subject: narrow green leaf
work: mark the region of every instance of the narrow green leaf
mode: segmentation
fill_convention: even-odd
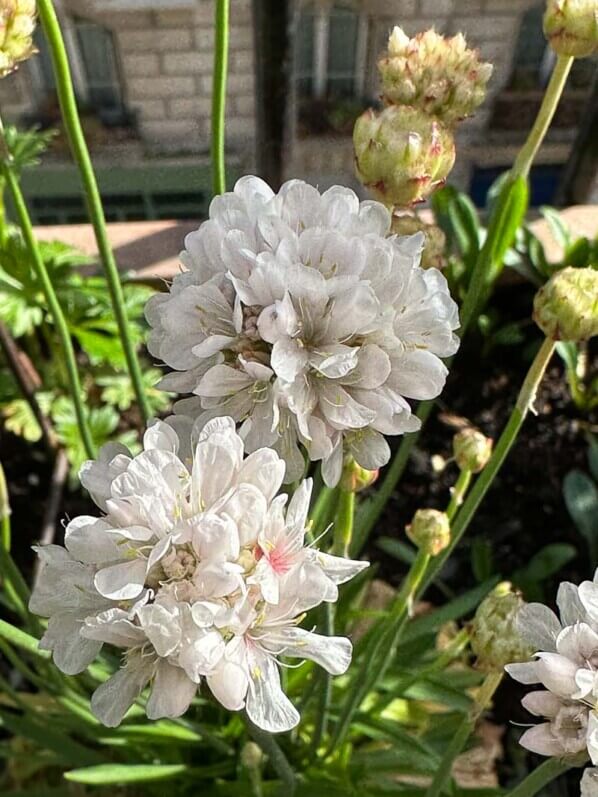
[[[557,210],[549,206],[541,206],[540,212],[548,224],[550,230],[555,240],[562,249],[566,250],[569,245],[571,240],[570,231]]]
[[[50,655],[49,651],[39,649],[39,640],[5,621],[0,619],[0,636],[4,638],[15,646],[37,657],[45,659],[49,659]]]
[[[90,785],[103,785],[148,782],[175,778],[190,771],[190,767],[184,764],[162,765],[152,765],[101,764],[101,765],[72,770],[64,774],[65,779],[74,782]]]

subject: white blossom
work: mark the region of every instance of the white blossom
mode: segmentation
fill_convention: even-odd
[[[336,186],[323,193],[301,181],[289,181],[276,195],[260,178],[246,177],[238,181],[234,190],[212,200],[209,219],[187,237],[181,258],[186,270],[174,279],[169,292],[152,297],[145,312],[153,329],[148,344],[151,352],[173,369],[160,383],[166,389],[195,395],[180,402],[180,412],[197,415],[203,422],[215,416],[229,415],[242,425],[240,431],[249,452],[264,446],[274,447],[287,463],[286,482],[301,478],[305,466],[299,443],[313,460],[322,460],[325,481],[334,486],[340,477],[344,453],[350,453],[363,468],[374,469],[386,464],[390,452],[383,435],[405,434],[420,427],[407,400],[436,398],[444,386],[447,370],[441,359],[456,353],[458,314],[444,278],[437,270],[418,267],[424,236],[389,237],[391,217],[382,203],[360,202],[351,190]]]
[[[135,457],[122,447],[111,446],[81,468],[81,479],[104,514],[100,517],[80,516],[66,526],[65,547],[54,545],[37,548],[43,566],[29,605],[32,611],[50,619],[40,646],[53,652],[55,664],[66,673],[81,673],[107,643],[123,651],[123,666],[92,695],[92,710],[105,725],[116,726],[147,685],[152,684],[146,708],[149,718],[176,717],[185,712],[203,680],[218,700],[229,710],[245,709],[254,723],[271,732],[288,730],[299,722],[298,713],[281,690],[279,670],[280,657],[310,658],[335,675],[348,669],[352,644],[345,638],[325,637],[298,627],[305,611],[323,602],[337,601],[338,586],[366,567],[367,563],[332,556],[306,544],[305,536],[312,481],[303,481],[290,498],[278,494],[286,465],[273,450],[259,449],[244,458],[244,445],[231,418],[217,418],[198,429],[179,415],[172,424],[157,422],[144,433],[144,450]]]
[[[593,582],[587,581],[578,586],[567,582],[560,585],[557,597],[560,618],[548,607],[537,603],[525,604],[519,612],[517,622],[519,633],[536,651],[533,661],[507,665],[506,670],[515,679],[524,684],[540,684],[544,689],[528,693],[522,701],[524,706],[531,714],[545,720],[525,731],[520,739],[520,745],[540,755],[563,757],[587,752],[593,764],[598,765],[598,712],[596,708],[598,693],[598,570]],[[589,774],[585,782],[592,783]]]
[[[584,772],[581,782],[581,793],[580,797],[598,797],[598,769],[594,768],[587,768]]]

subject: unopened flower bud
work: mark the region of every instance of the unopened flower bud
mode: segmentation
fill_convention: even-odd
[[[478,473],[485,467],[492,453],[493,441],[474,428],[469,427],[462,430],[455,435],[453,439],[453,450],[455,460],[460,470],[467,470],[473,473]]]
[[[583,268],[567,267],[557,272],[537,293],[534,300],[534,320],[549,339],[577,342],[586,340],[598,335],[598,272],[589,267]]]
[[[418,109],[405,106],[390,106],[379,112],[369,109],[356,120],[353,136],[357,176],[375,197],[389,206],[405,207],[425,200],[433,191],[444,183],[454,163],[455,157],[455,147],[451,132],[440,122]]]
[[[492,65],[481,61],[478,51],[469,49],[462,34],[449,38],[439,35],[432,28],[410,39],[399,27],[395,27],[389,38],[388,50],[379,61],[378,66],[382,84],[383,98],[387,104],[394,104],[415,106],[451,125],[471,115],[485,98],[487,84],[493,71]]]
[[[379,474],[379,470],[368,470],[360,466],[352,457],[348,457],[345,461],[340,482],[340,486],[343,491],[348,492],[356,493],[361,491],[372,485],[377,479]]]
[[[35,27],[35,21],[36,9],[35,0],[0,0],[0,77],[4,77],[15,69],[18,63],[27,59],[35,52],[32,37]]]
[[[531,657],[534,651],[522,638],[517,629],[517,615],[524,603],[520,595],[512,589],[510,582],[502,582],[483,600],[476,612],[472,625],[471,647],[478,660],[478,666],[485,671],[502,671],[507,664],[525,661]]]
[[[586,57],[591,56],[598,52],[598,8],[596,0],[548,0],[544,18],[544,32],[553,50],[559,55],[579,57]]]
[[[425,553],[431,556],[435,556],[439,554],[449,545],[451,536],[449,519],[446,513],[432,509],[421,509],[416,511],[411,523],[406,529],[408,537]]]
[[[438,225],[427,223],[412,214],[394,214],[392,221],[390,233],[403,236],[423,232],[425,238],[425,242],[421,257],[420,266],[425,269],[434,267],[440,269],[445,265],[446,236]]]
[[[262,765],[264,758],[261,748],[253,741],[246,742],[241,750],[240,759],[243,767],[249,770],[253,770],[258,769]]]

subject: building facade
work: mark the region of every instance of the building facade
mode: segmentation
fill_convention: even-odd
[[[286,67],[288,82],[284,168],[285,177],[299,177],[324,186],[337,182],[356,185],[352,163],[351,130],[356,115],[378,99],[376,63],[392,26],[399,23],[410,35],[433,26],[447,35],[461,31],[495,67],[486,104],[459,129],[457,164],[451,179],[459,185],[472,188],[476,200],[481,204],[487,184],[511,161],[534,118],[552,63],[540,29],[544,0],[288,0],[290,49]],[[214,0],[62,0],[56,3],[65,34],[84,124],[111,220],[196,217],[204,213],[209,196],[209,147],[212,67],[214,51]],[[231,0],[230,56],[227,107],[227,144],[231,176],[255,169],[256,157],[256,57],[251,0]],[[38,55],[0,84],[0,105],[4,119],[26,125],[56,126],[60,122],[50,60],[42,35],[38,35]],[[58,136],[41,172],[23,178],[36,221],[51,223],[81,220],[84,216],[79,188],[63,136]],[[541,153],[535,175],[538,202],[547,201],[570,150],[589,95],[592,63],[581,61],[560,108],[556,126]]]

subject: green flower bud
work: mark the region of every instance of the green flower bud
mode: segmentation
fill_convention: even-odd
[[[425,237],[425,242],[421,258],[420,266],[425,269],[434,267],[439,269],[443,268],[445,264],[446,236],[439,226],[427,223],[415,216],[408,214],[394,215],[392,220],[391,233],[398,235],[411,235],[422,231]]]
[[[451,132],[441,123],[418,109],[405,106],[390,106],[379,112],[369,109],[356,120],[353,136],[357,176],[375,197],[389,206],[405,207],[425,200],[433,191],[444,183],[454,163],[455,157],[455,147]]]
[[[485,467],[492,453],[493,441],[474,428],[469,427],[462,430],[455,435],[453,439],[453,447],[454,457],[460,470],[468,470],[474,473],[478,473]]]
[[[439,554],[449,545],[451,536],[450,523],[446,513],[432,509],[421,509],[416,511],[411,523],[406,529],[408,537],[424,552],[431,556],[435,556]]]
[[[478,666],[485,671],[502,671],[506,664],[525,661],[533,655],[533,649],[521,638],[516,625],[517,614],[525,602],[518,593],[514,592],[510,583],[502,582],[484,599],[477,609],[472,625],[471,647],[478,660]]]
[[[30,57],[35,51],[32,38],[35,27],[36,6],[34,0],[0,0],[0,77],[4,77],[15,69],[18,63]]]
[[[579,57],[588,57],[598,52],[598,6],[595,0],[548,0],[544,18],[544,33],[554,51],[559,55]]]
[[[577,342],[586,340],[598,335],[598,272],[589,267],[583,268],[567,267],[554,274],[551,278],[537,293],[534,300],[533,318],[549,339]]]
[[[344,464],[340,482],[340,487],[343,491],[348,492],[356,493],[361,491],[372,485],[377,479],[379,474],[379,470],[368,470],[362,467],[351,457],[347,457]]]
[[[451,125],[471,115],[485,98],[487,84],[493,71],[492,65],[481,61],[478,52],[468,48],[462,33],[450,38],[443,37],[431,29],[409,38],[400,27],[395,27],[389,38],[388,49],[378,63],[384,99],[387,104],[409,105],[417,107]]]
[[[240,759],[243,767],[249,770],[253,770],[258,769],[262,765],[264,758],[261,748],[253,741],[246,742],[241,750]]]

